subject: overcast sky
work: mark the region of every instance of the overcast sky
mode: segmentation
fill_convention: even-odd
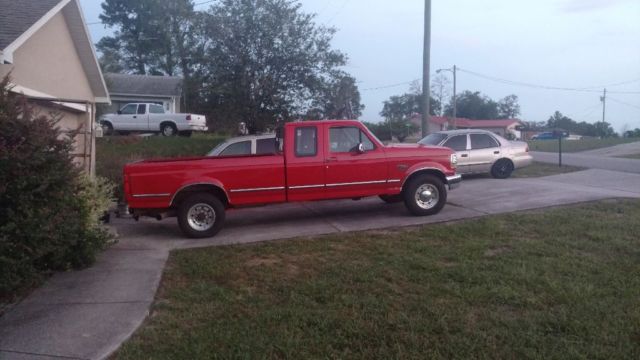
[[[499,79],[553,87],[585,89],[601,91],[605,84],[611,93],[607,106],[607,120],[620,132],[626,124],[630,128],[640,127],[640,0],[547,0],[525,1],[501,0],[432,0],[432,72],[440,68],[450,68],[455,64],[465,70]],[[350,60],[346,68],[358,81],[366,108],[362,120],[378,122],[383,100],[409,90],[408,84],[392,87],[385,87],[421,78],[424,0],[302,0],[305,10],[317,14],[318,23],[334,26],[339,30],[334,39],[334,46],[348,55]],[[540,89],[505,84],[460,71],[458,75],[458,90],[480,91],[496,100],[511,94],[519,95],[522,111],[521,119],[529,121],[545,121],[557,109],[578,121],[597,122],[603,117],[599,93]],[[88,22],[97,21],[101,9],[99,0],[81,0]],[[110,32],[101,25],[91,25],[94,43]],[[196,8],[203,11],[209,5],[200,5]],[[628,95],[621,92],[637,92]]]

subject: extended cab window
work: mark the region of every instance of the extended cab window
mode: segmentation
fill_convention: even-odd
[[[442,146],[447,147],[455,151],[465,151],[467,148],[467,135],[459,135],[451,138],[446,141]]]
[[[317,127],[300,127],[295,130],[295,153],[297,157],[311,157],[317,155]]]
[[[364,145],[365,151],[369,151],[375,149],[374,145],[368,137],[357,127],[335,127],[330,129],[330,151],[336,153],[351,152],[355,150],[360,142]]]
[[[153,114],[164,114],[165,112],[164,108],[160,105],[154,105],[150,105],[150,107],[149,112]]]
[[[499,146],[497,142],[490,136],[485,134],[470,134],[471,142],[471,148],[475,150],[478,149],[494,148]]]
[[[142,115],[146,114],[146,105],[142,104],[141,103],[138,107],[138,109],[137,114]]]
[[[267,139],[259,139],[257,140],[256,149],[256,154],[258,155],[275,154],[276,152],[276,147],[275,138],[271,138]]]
[[[129,104],[131,105],[127,105],[120,110],[121,114],[126,115],[132,115],[136,114],[137,110],[137,105],[133,104]]]
[[[247,155],[251,155],[251,140],[234,143],[230,145],[224,150],[220,154],[220,156],[228,156]]]

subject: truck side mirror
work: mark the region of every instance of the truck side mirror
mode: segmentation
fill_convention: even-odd
[[[357,152],[360,154],[364,154],[365,152],[365,147],[363,143],[359,143],[357,146]]]
[[[120,110],[118,110],[117,113],[118,115],[122,115],[122,111]]]

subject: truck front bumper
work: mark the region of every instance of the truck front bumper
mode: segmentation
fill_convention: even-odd
[[[462,175],[457,174],[457,175],[449,177],[446,178],[449,189],[452,190],[457,188],[461,185],[462,179]]]

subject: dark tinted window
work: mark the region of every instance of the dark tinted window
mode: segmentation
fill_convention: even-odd
[[[475,150],[478,149],[482,149],[498,147],[498,143],[490,136],[485,134],[470,134],[471,142],[471,148]]]
[[[337,153],[354,151],[360,142],[364,145],[365,151],[373,150],[375,147],[371,141],[359,128],[353,127],[338,127],[330,129],[330,151]]]
[[[146,114],[146,105],[142,104],[138,105],[138,107],[137,114],[144,115],[142,114]]]
[[[268,139],[258,139],[257,142],[256,153],[257,155],[272,154],[276,153],[276,147],[275,138],[270,138]]]
[[[442,146],[450,148],[455,151],[465,151],[467,147],[467,136],[465,135],[459,135],[451,138],[446,141]]]
[[[220,153],[220,156],[244,155],[251,155],[251,141],[243,141],[241,142],[235,143],[230,145],[224,150]]]
[[[420,141],[419,142],[420,144],[429,145],[439,145],[447,136],[444,134],[438,133],[434,133],[429,135]]]
[[[126,115],[131,115],[136,114],[137,109],[137,105],[133,104],[130,104],[121,109],[121,114]]]
[[[311,157],[317,154],[317,127],[300,127],[295,130],[295,152],[296,156],[301,157]]]

